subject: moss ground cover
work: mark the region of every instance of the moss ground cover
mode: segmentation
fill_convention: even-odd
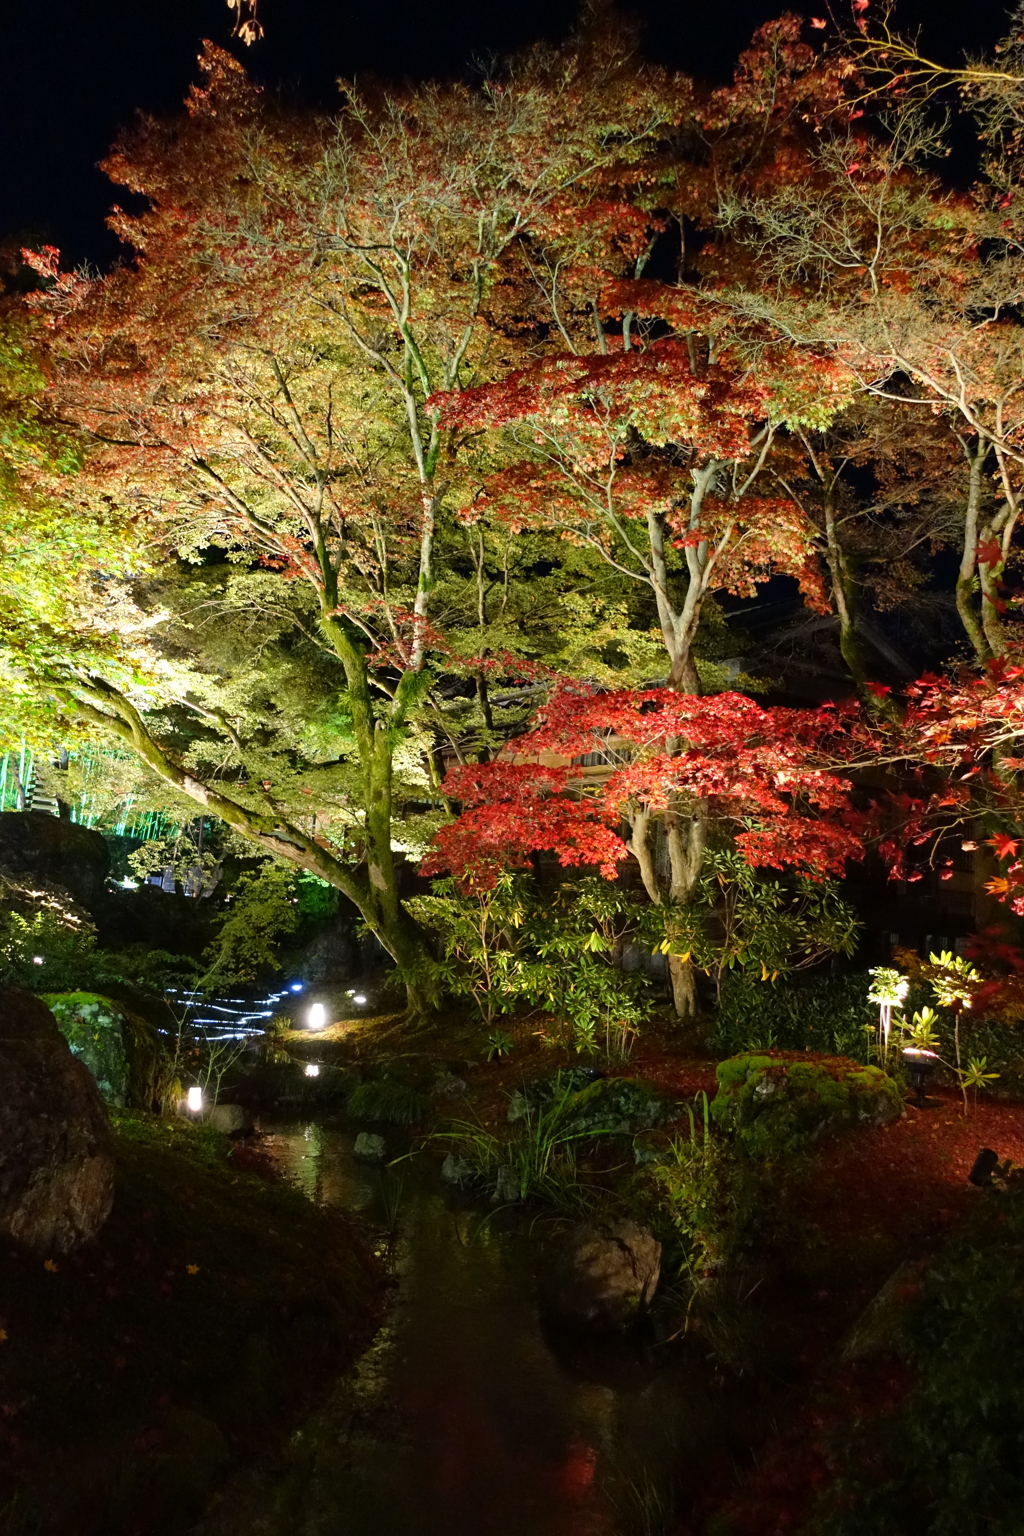
[[[380,1276],[358,1232],[343,1216],[319,1210],[294,1189],[234,1170],[227,1141],[215,1133],[148,1116],[115,1115],[119,1181],[113,1214],[95,1245],[55,1262],[0,1249],[0,1530],[13,1536],[125,1536],[173,1533],[187,1529],[223,1473],[279,1443],[316,1387],[350,1359],[379,1314]]]

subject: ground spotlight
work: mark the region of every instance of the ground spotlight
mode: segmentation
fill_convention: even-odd
[[[924,1107],[927,1103],[925,1094],[928,1083],[938,1065],[939,1059],[935,1052],[929,1050],[908,1047],[903,1049],[902,1054],[907,1071],[910,1084],[915,1094],[915,1101],[918,1107]]]

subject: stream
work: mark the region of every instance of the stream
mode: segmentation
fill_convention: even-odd
[[[357,1213],[379,1236],[380,1251],[398,1283],[388,1318],[360,1362],[294,1437],[283,1468],[251,1474],[244,1488],[232,1489],[200,1529],[205,1536],[653,1536],[670,1528],[673,1511],[682,1515],[712,1460],[744,1451],[735,1434],[745,1415],[732,1390],[715,1384],[705,1350],[694,1343],[659,1345],[650,1338],[587,1338],[549,1328],[537,1304],[537,1280],[545,1249],[535,1230],[544,1217],[469,1207],[445,1191],[434,1160],[421,1157],[378,1169],[352,1157],[355,1132],[335,1121],[263,1119],[261,1128],[275,1138],[274,1154],[286,1173],[313,1199]]]

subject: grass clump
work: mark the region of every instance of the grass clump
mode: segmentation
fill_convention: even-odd
[[[582,1208],[590,1204],[596,1192],[580,1180],[578,1156],[583,1144],[630,1129],[628,1124],[607,1094],[594,1096],[591,1089],[603,1086],[599,1083],[579,1088],[579,1076],[571,1070],[549,1081],[538,1095],[520,1094],[513,1097],[514,1118],[507,1132],[500,1135],[470,1121],[457,1121],[435,1135],[468,1164],[474,1181],[492,1187],[496,1198],[510,1203],[535,1199],[566,1208]]]
[[[346,1217],[314,1207],[294,1188],[235,1172],[227,1159],[228,1141],[207,1128],[140,1115],[115,1116],[117,1176],[114,1210],[95,1244],[53,1262],[12,1248],[0,1248],[0,1504],[0,1530],[29,1536],[111,1536],[167,1536],[190,1528],[220,1478],[241,1461],[274,1448],[307,1401],[310,1389],[344,1364],[378,1312],[378,1279],[373,1261]]]
[[[425,1093],[410,1084],[386,1076],[359,1084],[352,1091],[347,1100],[347,1112],[350,1118],[357,1121],[380,1122],[405,1126],[416,1124],[425,1119],[431,1111],[431,1101]]]

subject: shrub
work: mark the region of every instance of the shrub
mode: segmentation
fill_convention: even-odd
[[[778,1198],[778,1172],[764,1164],[737,1154],[721,1135],[713,1135],[708,1097],[703,1091],[696,1099],[700,1112],[687,1105],[688,1131],[674,1137],[643,1160],[636,1188],[652,1198],[648,1218],[660,1234],[679,1257],[681,1273],[691,1280],[742,1273],[749,1261],[777,1242],[784,1233]],[[724,1321],[725,1292],[705,1289],[700,1328],[707,1338]],[[721,1338],[715,1346],[716,1356],[726,1335],[718,1328]]]
[[[434,981],[451,993],[471,997],[486,1024],[492,1027],[495,1017],[526,1005],[555,1016],[574,1050],[616,1061],[625,1059],[647,1010],[643,977],[622,971],[616,960],[623,941],[641,927],[649,907],[600,877],[587,876],[545,892],[529,877],[505,874],[490,889],[466,895],[451,878],[433,882],[431,896],[416,897],[410,904],[414,917],[439,934],[445,958],[430,967]]]
[[[709,1037],[711,1048],[725,1056],[740,1052],[776,1049],[790,1051],[806,1049],[861,1060],[865,1059],[868,1028],[877,1029],[877,1010],[868,1004],[869,976],[865,970],[841,975],[817,974],[774,984],[757,980],[752,972],[738,969],[723,978],[720,1009],[715,1017]]]
[[[710,1110],[718,1123],[733,1134],[739,1147],[749,1155],[764,1158],[796,1154],[822,1133],[857,1125],[884,1123],[902,1114],[902,1096],[896,1083],[878,1068],[863,1066],[842,1057],[813,1061],[762,1055],[743,1055],[723,1061],[717,1069],[719,1088]]]

